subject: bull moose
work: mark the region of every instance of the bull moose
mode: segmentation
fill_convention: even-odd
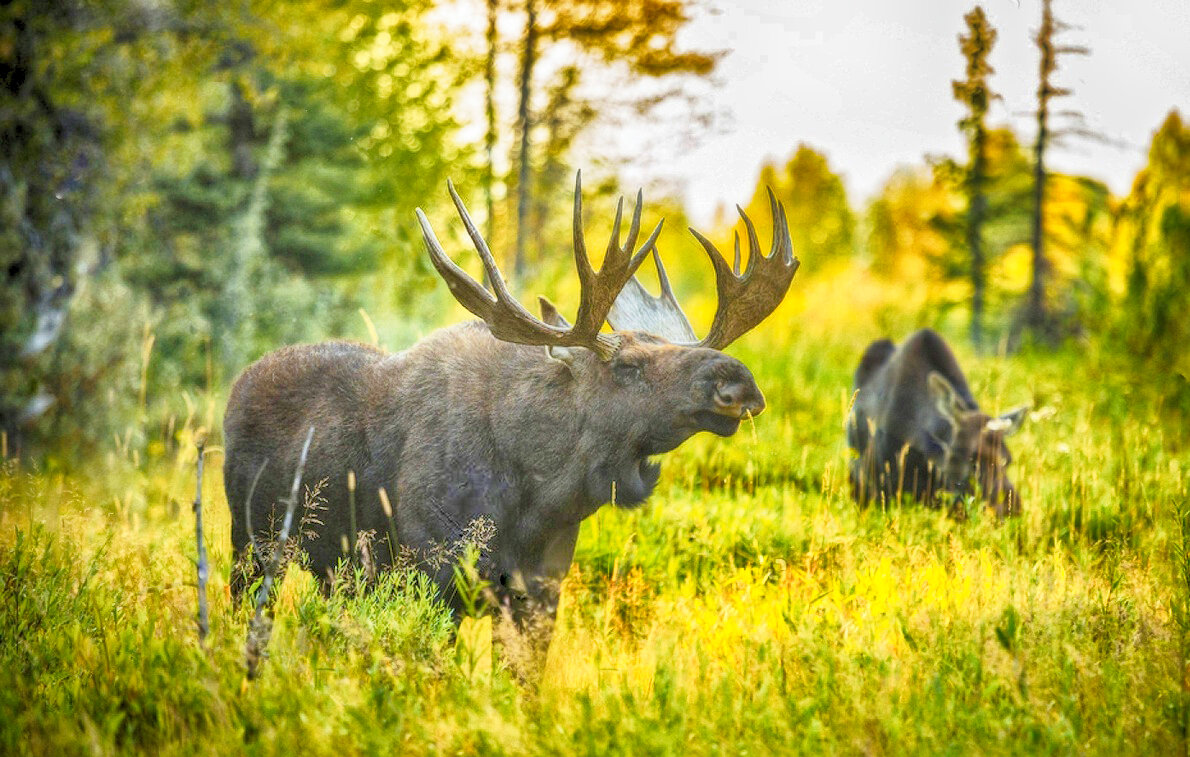
[[[377,534],[372,551],[379,565],[390,564],[389,525],[379,491],[388,492],[397,546],[402,554],[423,556],[463,538],[471,524],[486,520],[492,533],[477,568],[498,602],[522,627],[529,617],[551,628],[561,580],[571,564],[581,522],[606,503],[631,509],[648,499],[660,475],[654,457],[674,449],[698,431],[732,436],[745,418],[761,414],[766,402],[748,367],[721,350],[765,319],[784,298],[797,268],[784,209],[769,192],[774,231],[770,255],[762,253],[753,224],[741,210],[750,252],[742,275],[738,234],[733,267],[704,236],[690,229],[713,263],[719,300],[709,335],[699,341],[674,296],[656,248],[661,222],[637,250],[643,199],[639,191],[624,245],[620,243],[623,197],[617,206],[613,232],[600,271],[592,269],[584,239],[580,173],[575,182],[572,246],[582,290],[573,326],[543,297],[539,320],[511,296],[488,248],[451,183],[449,193],[484,266],[492,293],[449,259],[422,210],[416,213],[432,263],[458,301],[480,319],[437,330],[406,350],[392,354],[370,346],[342,341],[282,348],[246,368],[232,389],[225,416],[225,480],[235,553],[244,558],[253,537],[247,527],[266,528],[276,504],[285,496],[308,428],[315,428],[304,480],[320,483],[325,510],[307,528],[315,538],[303,542],[311,571],[325,583],[341,557],[350,525],[348,471],[356,476],[356,529]],[[456,614],[461,608],[450,564],[423,564]],[[655,261],[661,292],[655,298],[633,276],[650,253]],[[241,590],[261,568],[249,557],[245,574],[232,579]]]
[[[1025,406],[994,418],[980,411],[952,351],[940,335],[928,328],[912,334],[899,348],[886,338],[871,343],[864,353],[854,376],[854,401],[846,423],[848,444],[857,454],[851,462],[850,478],[853,497],[862,507],[875,500],[887,504],[905,492],[928,505],[957,504],[971,491],[972,478],[978,481],[984,501],[1000,515],[1016,514],[1021,509],[1020,497],[1006,474],[1011,457],[1004,440],[1018,430],[1027,412]]]

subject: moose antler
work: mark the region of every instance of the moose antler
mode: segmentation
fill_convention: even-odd
[[[662,226],[661,221],[638,251],[632,252],[639,234],[643,194],[638,192],[636,206],[623,248],[619,243],[622,223],[623,198],[618,202],[613,232],[601,269],[595,273],[587,255],[582,224],[581,177],[580,171],[576,178],[573,229],[573,242],[576,265],[581,284],[579,308],[574,326],[568,328],[547,324],[529,313],[509,292],[487,244],[473,222],[452,183],[448,181],[448,190],[467,231],[480,257],[494,292],[490,293],[454,263],[443,250],[422,210],[417,208],[416,213],[431,260],[460,304],[487,323],[493,336],[504,341],[530,345],[590,348],[605,360],[613,356],[620,346],[620,337],[614,334],[601,334],[600,329],[617,296],[654,246]]]
[[[737,207],[747,232],[749,253],[747,265],[742,277],[739,272],[740,254],[738,232],[735,238],[735,260],[733,268],[728,268],[727,262],[710,241],[694,230],[689,229],[707,252],[715,269],[718,305],[710,330],[699,346],[722,349],[765,319],[782,301],[800,264],[794,254],[785,210],[769,187],[768,194],[774,226],[771,250],[768,256],[762,254],[754,225],[741,208]]]
[[[774,225],[772,248],[768,257],[762,254],[754,225],[741,207],[736,207],[745,225],[749,248],[748,264],[742,275],[740,271],[741,255],[739,233],[735,235],[734,263],[731,267],[711,242],[693,228],[689,229],[706,251],[715,270],[718,299],[717,311],[708,335],[699,342],[674,296],[658,252],[653,251],[661,289],[660,297],[652,297],[634,277],[623,289],[609,315],[609,323],[615,330],[634,329],[647,331],[676,344],[693,345],[721,350],[765,319],[782,300],[801,262],[794,256],[785,210],[769,188],[768,194]]]

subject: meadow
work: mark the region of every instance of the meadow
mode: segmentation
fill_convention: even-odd
[[[565,585],[559,624],[540,687],[522,685],[476,621],[456,637],[449,618],[416,575],[389,574],[371,591],[321,595],[309,574],[291,569],[279,589],[269,655],[257,680],[246,679],[243,655],[251,609],[231,601],[229,521],[219,473],[220,391],[179,397],[176,423],[143,431],[150,441],[142,447],[115,441],[76,470],[25,469],[6,459],[0,481],[0,751],[6,753],[496,754],[1039,753],[1185,753],[1190,700],[1186,687],[1190,627],[1190,529],[1186,524],[1190,442],[1184,420],[1164,405],[1157,378],[1139,381],[1093,343],[1075,340],[1061,349],[975,357],[963,342],[959,322],[943,319],[977,396],[991,412],[1029,403],[1032,417],[1011,444],[1024,514],[1002,523],[972,502],[966,523],[911,504],[860,511],[849,501],[843,428],[853,367],[868,340],[887,334],[899,340],[923,322],[921,303],[899,300],[866,278],[845,271],[833,278],[794,281],[795,297],[731,351],[753,367],[770,409],[731,440],[698,437],[664,459],[662,481],[649,504],[638,512],[605,508],[584,525],[574,565]],[[204,647],[195,633],[194,436],[212,430],[202,495],[211,563],[211,633]]]

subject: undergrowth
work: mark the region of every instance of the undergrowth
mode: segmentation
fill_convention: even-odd
[[[1159,397],[1078,344],[1059,353],[978,358],[959,349],[975,394],[991,412],[1028,402],[1032,419],[1011,443],[1024,514],[1003,523],[975,508],[968,523],[911,505],[859,511],[848,501],[843,423],[853,365],[868,338],[880,335],[872,325],[820,317],[808,333],[803,299],[785,307],[763,332],[733,351],[752,365],[771,409],[731,440],[696,438],[664,460],[662,482],[648,507],[634,513],[606,508],[584,525],[542,683],[525,686],[496,655],[464,658],[450,618],[418,573],[389,573],[367,592],[350,579],[328,597],[303,570],[288,570],[278,593],[269,656],[257,681],[245,679],[243,653],[251,608],[231,598],[229,521],[213,448],[204,494],[211,566],[211,635],[202,647],[195,633],[192,418],[178,425],[169,453],[107,452],[74,472],[25,470],[8,460],[0,476],[0,747],[4,753],[515,754],[900,753],[1167,753],[1184,751],[1190,714],[1185,671],[1190,648],[1190,520],[1186,518],[1189,459],[1184,430],[1170,424]],[[892,324],[902,339],[912,325],[907,317]]]

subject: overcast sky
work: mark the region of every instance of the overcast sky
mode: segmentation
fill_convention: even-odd
[[[666,169],[685,184],[687,205],[697,223],[707,223],[717,205],[744,202],[750,197],[761,164],[768,156],[784,161],[803,140],[826,153],[832,166],[843,175],[855,207],[876,191],[899,164],[918,163],[926,153],[962,154],[962,142],[955,124],[963,110],[952,98],[950,81],[964,74],[957,39],[972,3],[947,0],[709,0],[682,40],[690,47],[729,50],[718,72],[723,85],[714,90],[718,108],[731,114],[692,151],[681,156]],[[1066,32],[1061,41],[1091,47],[1090,56],[1067,56],[1056,81],[1076,91],[1057,106],[1081,110],[1092,128],[1129,146],[1122,148],[1078,140],[1052,154],[1054,168],[1104,179],[1115,193],[1126,192],[1136,171],[1143,165],[1150,136],[1173,106],[1190,116],[1190,0],[1056,0],[1055,15],[1083,28]],[[1004,98],[992,107],[991,124],[1011,123],[1029,141],[1035,128],[1029,115],[1037,84],[1038,52],[1031,38],[1040,21],[1040,0],[988,0],[983,6],[1000,35],[991,55],[992,88]],[[627,181],[646,179],[625,174]]]

